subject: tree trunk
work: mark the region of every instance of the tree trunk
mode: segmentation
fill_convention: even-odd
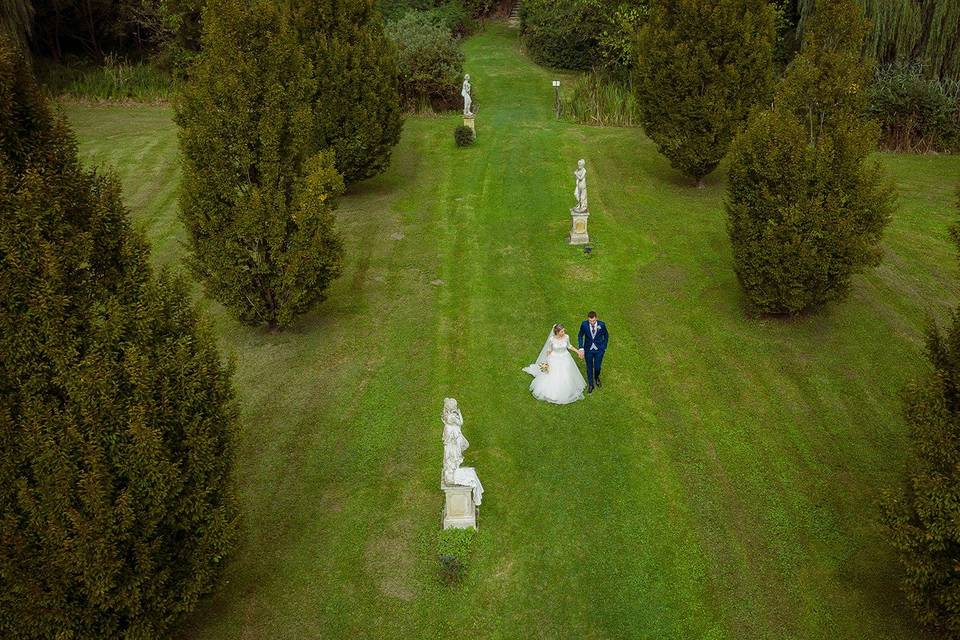
[[[697,178],[696,187],[698,189],[704,189],[706,185],[705,184],[705,176],[701,176]]]

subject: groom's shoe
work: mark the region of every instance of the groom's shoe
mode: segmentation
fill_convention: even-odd
[[[597,388],[603,387],[602,386],[601,381],[599,377],[598,376],[595,380],[595,384]]]
[[[592,385],[590,385],[588,389],[588,393],[591,394],[592,394],[594,390],[594,386]]]

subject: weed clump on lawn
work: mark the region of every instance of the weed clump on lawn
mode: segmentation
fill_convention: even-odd
[[[438,537],[439,578],[442,583],[448,586],[455,586],[461,583],[464,578],[468,568],[472,544],[476,536],[476,530],[472,528],[466,529],[452,529],[442,530]]]

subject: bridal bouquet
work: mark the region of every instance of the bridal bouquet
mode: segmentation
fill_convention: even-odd
[[[547,362],[543,362],[539,364],[539,368],[541,372],[546,373],[550,372],[549,371],[549,365]]]

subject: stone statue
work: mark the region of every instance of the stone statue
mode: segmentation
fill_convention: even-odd
[[[579,212],[586,212],[588,209],[587,198],[586,177],[585,160],[581,159],[578,162],[578,168],[574,173],[576,180],[575,193],[574,193],[577,203],[573,210]]]
[[[468,73],[464,77],[461,94],[464,100],[464,109],[463,111],[464,117],[473,117],[472,106],[471,90],[470,77]]]
[[[441,418],[444,425],[442,442],[444,446],[443,467],[442,480],[447,485],[472,487],[473,502],[479,506],[482,500],[483,488],[474,468],[460,467],[463,460],[463,452],[469,447],[469,443],[461,431],[463,419],[456,400],[452,398],[445,398]]]

